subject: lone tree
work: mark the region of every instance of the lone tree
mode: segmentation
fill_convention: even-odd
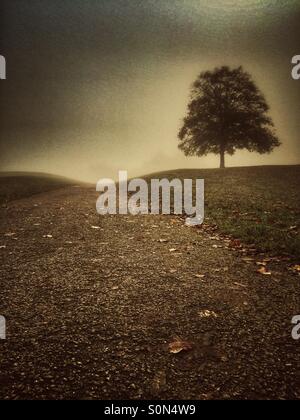
[[[251,152],[255,151],[261,154],[270,152],[281,144],[276,136],[272,120],[268,114],[269,108],[264,97],[257,87],[249,74],[241,67],[234,69],[225,66],[212,71],[208,71],[201,74],[193,85],[191,99],[188,108],[188,114],[179,133],[180,142],[179,147],[187,156],[204,156],[210,153],[220,154],[220,167],[225,169],[225,154],[233,155],[237,149],[246,149]]]

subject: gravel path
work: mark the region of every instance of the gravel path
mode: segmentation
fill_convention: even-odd
[[[254,263],[246,264],[237,250],[229,250],[225,242],[213,238],[208,232],[184,226],[181,220],[170,216],[109,216],[100,218],[95,211],[96,193],[88,188],[71,187],[13,202],[0,210],[0,314],[7,318],[7,341],[0,340],[0,399],[7,399],[97,399],[145,398],[149,399],[286,398],[300,398],[300,342],[293,341],[291,319],[300,312],[300,278],[288,271],[284,263],[274,262],[269,267],[273,276],[258,274]],[[170,353],[168,346],[176,336],[193,344],[191,350],[175,354]]]

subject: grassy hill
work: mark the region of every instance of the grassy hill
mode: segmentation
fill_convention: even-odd
[[[66,178],[46,174],[32,173],[23,173],[0,173],[0,205],[3,205],[8,202],[14,200],[31,196],[36,194],[53,190],[74,184],[74,182]]]
[[[157,178],[188,178],[193,179],[202,177],[205,181],[205,223],[216,224],[222,233],[232,235],[246,243],[251,244],[264,251],[270,251],[275,254],[287,254],[300,258],[300,241],[299,237],[300,219],[300,166],[274,166],[252,167],[228,168],[224,170],[215,169],[199,170],[175,170],[148,175],[144,179]]]
[[[262,166],[254,167],[228,168],[224,170],[214,169],[207,169],[201,170],[185,169],[162,172],[143,176],[147,180],[154,178],[172,178],[190,179],[203,178],[205,182],[205,224],[216,225],[221,233],[228,234],[248,244],[253,244],[260,250],[282,255],[289,255],[300,259],[300,240],[299,236],[300,222],[300,166]],[[10,201],[75,184],[75,182],[65,178],[45,174],[3,173],[0,176],[0,206]]]

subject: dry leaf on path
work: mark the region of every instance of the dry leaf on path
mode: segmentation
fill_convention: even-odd
[[[214,311],[208,310],[202,310],[204,311],[200,311],[199,314],[200,318],[211,318],[209,317],[217,318],[218,316]]]
[[[190,342],[179,339],[181,338],[176,338],[174,341],[169,344],[169,352],[173,354],[177,354],[183,351],[188,351],[192,349],[192,345]]]
[[[263,275],[269,275],[269,277],[272,273],[268,271],[266,267],[264,266],[261,267],[261,268],[257,270],[257,272]]]
[[[266,267],[267,266],[267,262],[261,262],[257,261],[256,264],[256,265]]]
[[[288,269],[296,273],[300,274],[300,265],[295,265],[293,266]]]
[[[237,239],[235,239],[231,241],[229,245],[231,247],[236,248],[240,248],[241,246],[241,241]]]

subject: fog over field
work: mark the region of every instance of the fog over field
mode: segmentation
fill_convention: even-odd
[[[0,7],[1,25],[0,53],[7,59],[7,80],[0,83],[2,103],[0,118],[0,171],[34,171],[52,173],[93,182],[102,177],[116,177],[118,169],[128,169],[131,176],[175,168],[206,168],[219,166],[219,157],[211,155],[201,158],[186,158],[177,148],[177,134],[185,114],[191,84],[200,72],[221,65],[242,66],[250,72],[268,100],[282,146],[269,155],[241,152],[227,159],[227,166],[238,166],[300,163],[299,140],[299,121],[300,83],[291,79],[291,58],[299,52],[299,38],[300,0],[252,0],[248,1],[216,0],[89,0],[15,1],[3,0]]]

